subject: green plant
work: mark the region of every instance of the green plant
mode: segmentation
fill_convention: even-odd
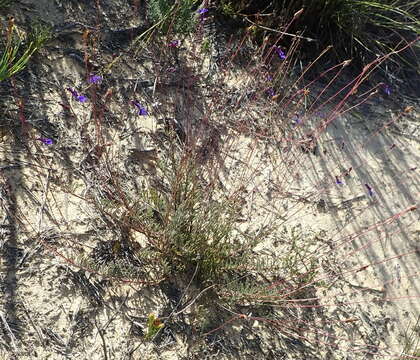
[[[201,45],[201,48],[204,53],[208,53],[210,52],[210,48],[211,44],[210,45],[210,40],[206,38],[207,39],[204,39]]]
[[[311,320],[312,313],[326,311],[333,301],[339,310],[358,303],[352,297],[356,291],[345,289],[341,291],[347,303],[335,299],[337,294],[320,294],[321,287],[331,286],[340,279],[343,271],[348,278],[370,267],[380,268],[378,263],[361,266],[342,262],[331,270],[335,253],[327,251],[325,242],[316,244],[314,237],[291,226],[277,237],[272,233],[281,228],[276,222],[290,221],[294,215],[301,216],[300,203],[339,186],[337,175],[344,183],[344,173],[334,168],[306,188],[300,185],[300,177],[311,169],[307,164],[316,161],[316,156],[302,151],[301,140],[304,134],[319,124],[310,122],[313,115],[325,103],[308,98],[310,83],[301,88],[293,87],[285,98],[266,96],[266,90],[270,87],[280,90],[281,82],[269,80],[285,76],[290,57],[288,50],[287,58],[271,65],[259,56],[230,89],[221,84],[230,84],[228,71],[223,71],[217,84],[210,83],[202,93],[201,74],[180,60],[178,77],[183,86],[176,86],[170,99],[157,85],[155,97],[166,103],[155,110],[164,128],[144,136],[145,143],[156,149],[138,151],[155,155],[137,161],[147,163],[140,176],[136,168],[120,170],[120,157],[114,157],[112,151],[98,155],[98,162],[88,170],[95,181],[84,193],[88,202],[100,210],[101,227],[95,225],[97,212],[88,222],[98,229],[95,243],[107,243],[102,260],[109,260],[107,267],[92,267],[90,262],[72,261],[78,257],[63,257],[71,264],[115,280],[116,285],[124,283],[150,285],[177,282],[172,286],[183,295],[170,296],[170,311],[163,310],[161,315],[167,327],[171,326],[170,319],[182,314],[204,332],[215,332],[229,322],[225,315],[233,313],[233,320],[249,320],[273,326],[281,333],[315,345],[325,345],[335,349],[337,341],[335,326],[339,329],[342,324],[331,314],[322,324]],[[53,254],[77,250],[91,258],[93,251],[87,254],[86,241],[74,242]],[[147,337],[152,340],[162,324],[155,315],[149,315]],[[217,141],[206,130],[212,126],[226,134]],[[338,232],[332,244],[335,250],[350,251],[344,248]],[[99,143],[109,135],[99,127],[95,137]],[[251,207],[249,216],[244,215],[240,196]],[[367,342],[362,351],[369,352],[380,348]],[[355,243],[362,237],[362,231],[355,230],[351,240]],[[351,337],[342,342],[354,349],[358,346]],[[332,120],[341,110],[322,115],[324,119]],[[400,213],[384,217],[384,222],[398,218]],[[377,290],[373,299],[380,302],[383,294]],[[271,240],[283,243],[273,251]],[[265,154],[269,164],[259,157],[254,154]],[[106,240],[107,230],[112,232],[112,240]],[[371,244],[362,238],[362,249]],[[223,319],[215,309],[224,309]],[[361,302],[371,301],[367,294],[365,298]],[[199,103],[199,114],[194,113]],[[240,227],[245,223],[246,231]],[[265,251],[272,251],[267,257]],[[212,155],[211,143],[215,150]]]
[[[186,34],[192,31],[196,22],[192,8],[197,1],[195,0],[179,0],[175,2],[170,0],[151,0],[148,5],[148,12],[151,18],[154,23],[163,22],[160,26],[162,32],[166,34],[170,31],[176,33]]]
[[[0,0],[0,8],[9,6],[12,2],[14,0]]]
[[[222,1],[221,5],[220,5],[222,13],[227,16],[234,17],[236,16],[235,9],[231,1]]]
[[[147,204],[148,210],[135,220],[150,229],[159,240],[159,245],[154,247],[157,257],[170,263],[171,273],[183,273],[192,274],[197,267],[196,280],[205,283],[219,279],[225,274],[240,268],[246,268],[249,260],[250,249],[256,241],[245,243],[246,239],[239,233],[235,231],[235,224],[238,217],[236,202],[226,199],[217,199],[209,187],[205,186],[205,179],[199,177],[202,170],[191,157],[186,154],[181,154],[164,157],[158,165],[162,175],[160,181],[165,187],[153,186],[146,188],[142,194],[139,202]]]
[[[147,325],[146,323],[147,328],[145,336],[146,340],[150,340],[154,338],[160,330],[164,327],[164,323],[160,322],[162,321],[152,313],[148,315]]]
[[[296,286],[312,282],[318,274],[318,265],[315,258],[310,256],[314,246],[316,246],[315,237],[310,234],[304,234],[300,228],[295,226],[290,228],[285,227],[279,235],[282,240],[287,244],[288,248],[286,251],[286,255],[281,258],[282,266],[292,281],[294,281]],[[307,263],[308,258],[311,260]]]
[[[35,25],[25,42],[15,34],[15,28],[12,20],[9,20],[9,25],[6,34],[6,38],[0,46],[4,49],[0,62],[0,82],[10,77],[23,70],[34,53],[39,50],[48,39],[50,35],[49,29],[40,25]]]

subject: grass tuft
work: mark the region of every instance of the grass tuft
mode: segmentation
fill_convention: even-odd
[[[405,39],[412,40],[420,35],[419,5],[417,1],[397,0],[390,1],[386,0],[367,1],[349,0],[278,0],[273,2],[263,1],[221,1],[219,9],[227,15],[235,14],[234,17],[241,18],[247,27],[251,23],[257,28],[256,39],[262,40],[268,36],[272,41],[285,31],[285,24],[294,19],[288,30],[289,35],[284,36],[285,40],[291,39],[295,36],[303,35],[306,40],[312,39],[316,41],[303,41],[301,52],[311,58],[329,45],[333,45],[333,50],[331,60],[339,62],[351,58],[354,64],[360,67],[398,47]],[[402,59],[413,68],[418,69],[418,59],[407,51]],[[399,65],[395,60],[394,65]]]
[[[13,19],[9,19],[8,26],[4,33],[5,38],[0,45],[2,49],[2,56],[0,59],[0,81],[3,81],[8,78],[23,70],[34,53],[39,50],[50,37],[50,29],[40,24],[34,25],[26,40],[22,39],[17,33],[15,27]]]

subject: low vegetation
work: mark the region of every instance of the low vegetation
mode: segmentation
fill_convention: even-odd
[[[382,233],[400,234],[394,224],[418,211],[415,202],[390,210],[381,205],[380,187],[364,175],[371,164],[363,158],[352,164],[343,155],[352,145],[343,134],[331,132],[337,119],[377,99],[390,99],[394,89],[387,83],[365,84],[377,69],[393,61],[400,67],[403,55],[415,49],[419,26],[415,1],[215,1],[212,8],[193,0],[172,1],[154,0],[147,3],[148,30],[129,40],[129,45],[118,53],[110,53],[101,40],[99,26],[80,31],[81,65],[84,73],[51,85],[52,103],[61,110],[50,124],[47,115],[33,120],[15,90],[21,124],[13,122],[13,129],[25,124],[25,131],[19,140],[13,131],[7,144],[26,143],[21,155],[30,158],[40,182],[24,193],[37,209],[32,216],[21,215],[32,208],[26,205],[18,217],[11,201],[3,203],[9,218],[17,217],[23,234],[49,256],[41,260],[59,262],[90,302],[92,314],[100,308],[130,323],[141,337],[139,343],[159,347],[169,338],[182,338],[199,358],[206,350],[214,355],[227,349],[215,346],[232,337],[245,344],[279,341],[264,353],[286,358],[338,358],[354,352],[362,356],[418,358],[415,341],[408,334],[402,354],[385,347],[381,334],[388,330],[381,308],[409,296],[390,296],[386,290],[397,282],[396,276],[375,289],[351,283],[359,276],[398,259],[417,255],[412,248],[359,264],[357,256],[382,240]],[[48,41],[50,33],[45,27],[35,27],[27,38],[20,38],[12,18],[3,33],[0,82],[24,72],[30,59]],[[414,111],[408,107],[365,137],[363,146]],[[336,232],[321,229],[317,221],[328,214],[338,223]],[[6,318],[2,319],[1,331],[14,342],[5,350],[16,353],[15,338]],[[359,304],[378,307],[376,318],[369,318]],[[357,74],[346,72],[352,59],[363,65]],[[342,191],[352,198],[333,202],[329,195]],[[364,213],[378,210],[380,218],[367,224]],[[130,68],[142,69],[133,81],[123,72]],[[67,209],[75,201],[76,218],[68,222]],[[118,287],[128,292],[124,300],[116,307]],[[61,354],[71,352],[70,345],[56,340]],[[105,359],[110,351],[98,326]],[[364,224],[348,235],[347,224]],[[380,149],[387,154],[397,146],[393,142]],[[333,170],[325,164],[330,154],[336,162]],[[149,310],[137,318],[130,312],[141,308]],[[12,177],[5,176],[5,188],[12,189]],[[39,199],[32,193],[37,186],[43,189]],[[241,25],[243,31],[231,32],[229,26]],[[416,169],[412,167],[403,170],[408,178]],[[220,38],[225,40],[223,51],[219,51]],[[4,114],[16,116],[14,107]],[[217,36],[225,31],[230,37]],[[30,257],[39,250],[29,250]],[[316,67],[321,70],[308,75]]]

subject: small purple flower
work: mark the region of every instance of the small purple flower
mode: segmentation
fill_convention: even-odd
[[[273,46],[274,49],[281,60],[285,60],[286,59],[286,55],[279,47],[275,46]]]
[[[91,74],[88,79],[88,82],[92,84],[93,83],[95,84],[103,80],[102,76]]]
[[[77,97],[78,95],[78,94],[75,90],[71,88],[67,88],[68,91],[71,92],[73,97]]]
[[[201,8],[203,9],[199,9],[197,12],[200,16],[200,22],[203,22],[205,19],[207,14],[206,14],[209,10],[206,8]]]
[[[272,81],[273,79],[274,78],[270,75],[267,75],[267,79],[268,81]]]
[[[321,119],[324,118],[324,120],[327,116],[327,114],[325,112],[321,111],[317,111],[315,114],[315,116]]]
[[[178,40],[174,40],[172,41],[167,45],[170,47],[176,48],[177,47],[180,45],[180,41]]]
[[[293,118],[293,119],[295,123],[294,125],[299,125],[302,121],[301,116],[300,118],[299,114],[296,113]]]
[[[149,114],[148,113],[146,109],[139,103],[135,101],[132,101],[132,104],[137,107],[138,111],[138,115],[144,116]]]
[[[87,101],[87,97],[83,95],[78,95],[76,98],[76,100],[83,103]]]
[[[391,89],[389,85],[385,84],[384,83],[383,88],[384,92],[389,96],[391,95]]]
[[[374,193],[371,187],[367,184],[365,184],[365,186],[367,189],[369,196],[371,196],[371,198],[374,194]]]
[[[83,95],[79,95],[76,90],[75,90],[71,88],[67,88],[68,91],[71,92],[72,96],[78,101],[81,102],[85,102],[87,101],[87,97]]]
[[[272,88],[270,88],[266,90],[266,93],[271,97],[275,96],[275,90]]]
[[[37,140],[38,140],[45,144],[46,145],[51,145],[53,144],[53,140],[49,138],[37,138]]]

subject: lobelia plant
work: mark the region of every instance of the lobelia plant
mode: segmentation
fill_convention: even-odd
[[[122,271],[112,276],[115,281],[152,284],[177,278],[183,288],[189,288],[190,282],[197,290],[196,299],[175,313],[182,313],[191,308],[206,308],[209,315],[221,308],[225,314],[214,327],[215,319],[200,331],[203,338],[222,331],[233,321],[256,322],[274,329],[284,336],[312,348],[335,349],[335,341],[343,341],[343,347],[357,348],[363,354],[384,354],[387,349],[362,340],[355,344],[342,334],[349,325],[361,321],[357,307],[359,303],[381,301],[385,291],[379,290],[367,300],[351,301],[351,295],[359,296],[360,292],[347,289],[349,279],[382,263],[392,262],[392,256],[363,266],[345,263],[347,258],[353,258],[379,239],[363,240],[364,231],[358,230],[347,237],[343,227],[334,235],[318,232],[308,233],[290,225],[304,206],[314,206],[321,212],[342,211],[349,206],[355,211],[365,211],[377,206],[377,189],[373,183],[353,179],[363,164],[335,169],[312,183],[304,183],[303,178],[310,170],[309,165],[321,154],[329,154],[317,150],[327,138],[328,125],[349,110],[344,107],[359,85],[358,79],[324,99],[325,88],[310,96],[314,81],[306,82],[300,77],[286,90],[285,70],[293,59],[293,51],[286,57],[271,49],[261,52],[263,58],[270,56],[262,66],[261,58],[248,65],[254,71],[247,71],[237,98],[228,98],[228,90],[219,91],[219,83],[207,85],[209,103],[203,103],[205,118],[193,120],[192,105],[198,99],[186,97],[190,103],[184,120],[167,120],[159,131],[150,135],[150,141],[161,152],[138,151],[132,161],[143,165],[144,182],[109,169],[118,169],[118,164],[106,156],[106,167],[98,170],[95,176],[104,176],[100,171],[106,171],[107,182],[91,190],[91,201],[108,224],[114,224],[122,239],[102,251],[101,259],[125,258],[137,272]],[[331,191],[349,188],[351,182],[363,194],[340,203],[332,203],[326,195]],[[368,226],[370,230],[377,229],[416,210],[416,206],[412,205]],[[199,90],[197,82],[187,82],[178,95],[194,96]],[[327,310],[332,306],[343,313],[343,320],[336,321]],[[325,330],[314,317],[317,312],[335,330]],[[105,268],[93,266],[92,259],[86,258],[83,266],[101,273]],[[266,90],[273,82],[282,96],[272,99],[277,95]],[[335,72],[340,75],[345,63],[321,73]],[[132,101],[141,116],[145,108],[137,101]],[[356,102],[362,103],[373,95],[374,89]],[[220,73],[227,78],[223,83],[229,83],[229,68]],[[386,301],[397,301],[398,297],[389,296]],[[268,154],[265,162],[259,157],[262,153]],[[396,257],[408,257],[410,253],[400,253]],[[334,290],[335,284],[342,286],[343,291]],[[358,208],[359,201],[366,201],[365,205]],[[336,101],[329,109],[326,104]],[[340,292],[336,301],[334,291]],[[336,147],[342,150],[342,141]],[[156,333],[158,329],[154,327],[150,332]],[[350,242],[355,249],[346,247]],[[250,93],[250,82],[254,91]]]
[[[235,336],[227,336],[239,325],[238,339],[276,340],[276,345],[270,349],[272,356],[319,359],[344,358],[349,354],[379,358],[400,353],[377,335],[388,330],[383,309],[393,304],[419,298],[419,294],[398,292],[396,275],[388,279],[381,277],[389,265],[400,259],[411,261],[417,250],[404,241],[405,249],[391,254],[384,234],[395,238],[411,227],[410,219],[418,208],[408,196],[398,209],[388,204],[383,186],[371,173],[377,172],[368,159],[360,156],[356,162],[351,155],[381,137],[381,131],[376,130],[363,137],[363,145],[352,132],[357,125],[353,123],[343,131],[344,115],[380,93],[381,84],[358,95],[361,85],[372,69],[385,60],[385,56],[367,65],[357,77],[331,91],[333,83],[344,74],[348,61],[323,70],[314,81],[305,79],[307,68],[290,80],[288,75],[296,55],[296,48],[283,45],[284,36],[276,39],[274,47],[268,44],[252,49],[248,33],[234,42],[226,61],[220,65],[216,80],[204,80],[201,65],[200,38],[193,37],[181,57],[174,60],[177,44],[158,39],[147,47],[158,61],[153,61],[146,76],[157,79],[153,91],[133,92],[120,105],[124,110],[128,100],[136,108],[136,117],[125,111],[126,120],[114,127],[99,111],[92,137],[85,136],[86,122],[71,122],[85,131],[76,132],[77,143],[88,146],[88,154],[71,172],[82,180],[81,190],[65,190],[86,206],[86,220],[96,237],[90,242],[65,236],[39,240],[53,254],[72,266],[119,285],[130,284],[135,289],[124,301],[135,303],[130,309],[136,309],[144,288],[158,292],[157,298],[165,298],[160,291],[166,290],[168,300],[160,318],[153,314],[148,315],[146,338],[152,340],[163,327],[174,332],[179,322],[200,345],[197,354],[209,349],[211,340],[234,341]],[[146,115],[155,120],[153,131],[140,131]],[[389,156],[396,146],[385,146],[371,153]],[[328,75],[332,78],[323,89],[317,89],[316,81]],[[87,97],[68,87],[76,101],[84,102]],[[99,83],[99,76],[91,74],[87,82]],[[403,179],[393,189],[405,187],[409,182]],[[100,97],[99,87],[92,85],[92,91]],[[406,281],[417,275],[407,270]],[[134,146],[129,155],[125,152],[127,145]],[[126,123],[133,124],[133,131],[127,131]],[[49,139],[39,138],[47,146]],[[235,60],[245,65],[236,67]],[[69,151],[58,147],[54,151]],[[366,284],[363,275],[372,282]],[[170,67],[175,71],[161,71]]]

